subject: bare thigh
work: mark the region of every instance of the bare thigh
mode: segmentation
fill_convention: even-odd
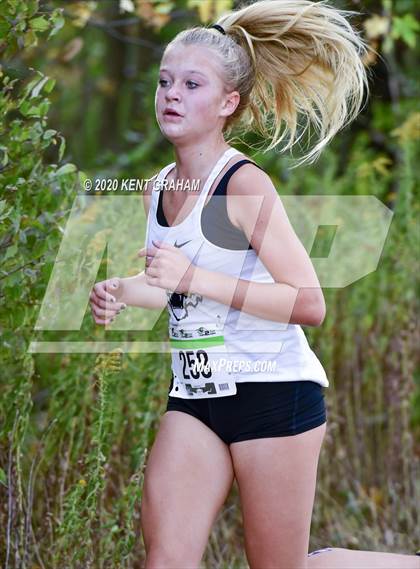
[[[179,567],[197,569],[207,544],[212,525],[232,486],[234,474],[229,448],[218,436],[203,423],[189,414],[178,411],[167,411],[163,416],[146,465],[141,508],[141,522],[147,557],[146,568]]]
[[[244,527],[246,553],[251,569],[306,569],[312,511],[315,492],[317,467],[319,455],[326,428],[325,424],[295,436],[264,438],[238,442],[229,445],[240,495]]]

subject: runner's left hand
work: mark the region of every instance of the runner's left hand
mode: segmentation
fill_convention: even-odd
[[[161,241],[160,242],[152,241],[154,246],[150,248],[145,247],[139,250],[138,257],[146,257],[146,263],[145,272],[147,284],[175,292],[180,293],[188,293],[193,272],[195,267],[187,256],[177,247]]]

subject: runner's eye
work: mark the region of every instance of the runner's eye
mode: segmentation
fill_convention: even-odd
[[[189,86],[190,89],[194,89],[199,86],[198,84],[190,80],[185,83]],[[159,85],[163,87],[165,87],[168,82],[167,80],[163,79],[159,79],[158,82]]]

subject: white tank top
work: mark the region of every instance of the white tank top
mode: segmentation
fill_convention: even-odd
[[[310,347],[300,325],[277,322],[257,317],[194,293],[187,295],[168,292],[169,334],[172,357],[173,386],[170,395],[175,397],[188,398],[219,397],[236,393],[236,383],[252,381],[268,382],[306,380],[317,382],[324,387],[328,387],[329,383],[322,365]],[[223,248],[210,242],[202,231],[201,216],[207,195],[215,179],[230,159],[240,151],[230,147],[215,164],[201,191],[191,212],[180,224],[169,227],[158,224],[157,211],[160,191],[166,191],[159,184],[175,166],[175,161],[163,168],[155,179],[147,222],[146,239],[147,248],[152,246],[152,240],[163,241],[178,247],[182,247],[182,251],[195,265],[207,270],[224,273],[233,277],[264,283],[275,282],[253,249],[233,250]],[[200,364],[208,367],[197,368]]]

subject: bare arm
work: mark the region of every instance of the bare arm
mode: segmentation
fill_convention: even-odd
[[[146,276],[144,270],[140,273],[132,277],[120,278],[120,285],[121,291],[117,300],[128,305],[152,309],[161,309],[165,307],[167,303],[167,296],[165,290],[148,285],[146,281]],[[153,188],[153,183],[155,176],[147,183],[145,192],[143,194],[143,206],[145,211],[146,217],[148,216]]]
[[[322,320],[317,305],[312,308],[311,304],[304,304],[305,300],[297,302],[298,291],[292,286],[280,283],[259,283],[237,278],[218,272],[210,271],[196,267],[189,290],[260,318],[281,322],[314,326],[320,325]]]
[[[144,271],[132,277],[120,278],[120,285],[121,291],[118,300],[128,305],[151,309],[163,309],[167,303],[167,296],[165,290],[160,288],[147,285],[145,272]],[[143,206],[147,217],[149,212],[153,187],[153,182],[156,177],[155,175],[146,185],[146,189],[143,195]]]
[[[140,273],[132,277],[120,278],[120,286],[116,295],[117,301],[124,303],[127,305],[151,309],[163,309],[167,303],[167,296],[165,290],[160,288],[151,286],[147,284],[144,270]]]
[[[229,184],[229,211],[232,222],[243,230],[256,253],[273,278],[274,283],[261,283],[235,278],[225,274],[211,271],[196,267],[191,273],[191,280],[189,290],[265,319],[319,327],[325,317],[326,307],[321,287],[311,261],[305,249],[295,233],[282,203],[268,175],[251,164],[244,166],[233,175]]]
[[[163,309],[167,303],[167,296],[165,290],[147,285],[145,272],[144,271],[134,276],[125,278],[115,277],[95,284],[90,295],[90,300],[93,317],[97,324],[108,324],[113,321],[116,315],[128,305],[151,309]],[[151,195],[151,186],[147,185],[146,191],[143,195],[143,205],[147,217],[149,211]]]

